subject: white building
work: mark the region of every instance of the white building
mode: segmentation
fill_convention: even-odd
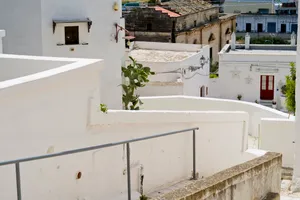
[[[281,88],[285,85],[286,75],[290,75],[290,63],[296,61],[296,45],[256,45],[250,44],[250,37],[246,36],[246,45],[239,45],[235,44],[234,39],[227,45],[223,48],[219,54],[219,78],[211,80],[214,89],[211,94],[216,97],[230,99],[237,99],[238,95],[241,95],[243,100],[252,102],[257,101],[271,101],[273,100],[278,102],[278,108],[284,104],[279,102],[281,101]]]
[[[4,41],[4,53],[15,54],[45,56],[77,57],[105,59],[106,63],[101,80],[106,83],[103,89],[103,103],[105,103],[111,108],[121,108],[121,99],[119,98],[121,91],[120,87],[116,90],[111,90],[111,87],[118,86],[121,82],[121,60],[123,56],[125,47],[122,37],[125,34],[121,31],[119,32],[115,24],[123,25],[124,21],[121,17],[121,0],[115,1],[92,1],[88,2],[84,0],[67,0],[63,1],[59,0],[44,1],[40,0],[31,0],[27,1],[19,0],[0,0],[0,29],[6,30],[8,34]],[[118,37],[116,41],[116,33]]]
[[[298,27],[297,15],[296,14],[292,15],[288,15],[268,14],[258,14],[254,13],[252,14],[248,13],[244,13],[237,16],[237,24],[236,28],[237,32],[242,32],[257,33],[256,37],[257,36],[266,36],[271,33],[291,33],[293,32],[297,33]]]
[[[143,88],[138,91],[141,96],[153,96],[176,95],[199,96],[203,97],[207,95],[209,90],[208,88],[209,82],[209,46],[196,45],[190,44],[175,44],[151,42],[135,42],[130,48],[128,54],[142,64],[151,68],[156,74],[156,75],[150,77],[150,82]],[[127,60],[127,65],[132,61]]]

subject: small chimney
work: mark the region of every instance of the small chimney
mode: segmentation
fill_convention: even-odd
[[[296,34],[293,32],[292,31],[291,38],[291,45],[294,46],[296,45]]]
[[[245,49],[248,49],[246,50],[250,49],[250,36],[248,32],[245,37]]]
[[[236,48],[236,36],[234,31],[231,36],[231,50],[235,50]]]

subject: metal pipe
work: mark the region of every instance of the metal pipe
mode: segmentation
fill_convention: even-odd
[[[193,180],[196,180],[197,179],[196,174],[196,132],[197,131],[193,130]]]
[[[22,198],[21,190],[21,186],[20,171],[20,167],[18,162],[16,163],[15,164],[16,179],[17,193],[17,200],[21,200]]]
[[[126,144],[127,150],[127,179],[128,195],[128,200],[131,200],[131,176],[130,161],[130,143],[128,143]]]
[[[98,149],[116,146],[124,144],[136,142],[150,139],[162,137],[175,134],[187,132],[195,130],[197,130],[200,128],[189,128],[191,129],[186,129],[178,131],[176,131],[160,134],[150,136],[139,138],[113,143],[104,144],[95,146],[78,149],[60,152],[60,153],[49,154],[45,155],[32,157],[14,160],[7,161],[3,162],[0,162],[0,166],[18,163],[27,162],[31,161],[38,160],[55,157],[72,154],[83,152],[90,151]]]

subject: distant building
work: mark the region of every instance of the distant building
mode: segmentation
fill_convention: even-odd
[[[139,89],[138,93],[142,96],[154,96],[177,95],[198,96],[204,97],[208,95],[209,89],[208,87],[209,83],[209,74],[210,70],[209,59],[209,46],[196,45],[192,44],[173,44],[154,42],[135,42],[128,51],[128,55],[132,57],[145,66],[149,66],[156,74],[150,77],[150,82],[144,87]],[[132,63],[128,58],[127,63]]]
[[[228,43],[230,39],[230,34],[235,31],[236,21],[236,14],[225,14],[219,15],[219,8],[200,0],[190,0],[188,3],[183,0],[172,0],[163,3],[159,6],[155,6],[146,8],[142,8],[136,9],[124,15],[126,24],[126,29],[133,33],[136,41],[149,41],[160,42],[183,43],[195,44],[210,45],[210,50],[211,60],[218,61],[218,53],[224,45]]]
[[[294,33],[291,37],[291,45],[262,45],[250,44],[250,36],[246,34],[245,41],[245,45],[241,45],[235,44],[235,35],[232,39],[231,44],[226,45],[219,54],[219,78],[211,81],[216,86],[211,86],[217,90],[212,91],[212,96],[228,99],[237,99],[238,94],[242,96],[242,100],[253,102],[256,100],[268,102],[277,101],[278,108],[284,107],[284,96],[282,88],[285,84],[285,77],[290,74],[290,63],[296,61],[296,36]],[[224,90],[224,88],[230,88],[230,90]]]
[[[293,33],[291,32],[297,33],[298,27],[298,16],[295,14],[286,15],[270,14],[255,14],[245,13],[247,14],[242,14],[237,17],[237,24],[236,28],[237,32],[266,33]]]

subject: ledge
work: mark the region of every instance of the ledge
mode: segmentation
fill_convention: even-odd
[[[149,195],[152,200],[176,200],[201,199],[205,199],[220,192],[225,190],[230,187],[236,185],[249,179],[259,175],[262,171],[273,168],[277,166],[281,169],[282,160],[282,156],[280,153],[276,153],[268,152],[263,156],[233,167],[225,170],[203,179],[202,180],[181,182],[178,186],[173,186],[170,188],[176,188],[170,191],[170,189],[166,189],[167,193],[163,193],[163,191],[156,192]]]

